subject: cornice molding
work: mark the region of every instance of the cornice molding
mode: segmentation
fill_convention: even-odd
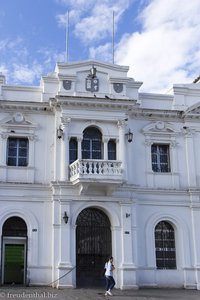
[[[175,97],[177,93],[177,95],[191,96],[194,96],[199,97],[200,95],[200,84],[199,86],[196,84],[189,84],[187,85],[173,85],[173,89],[172,87]]]
[[[43,91],[41,87],[35,86],[15,86],[7,85],[3,85],[2,88],[3,91],[11,91],[15,92],[14,91],[26,92],[30,92],[34,93],[32,92],[42,93]]]
[[[1,100],[0,103],[0,109],[7,110],[12,110],[16,111],[17,108],[17,110],[28,111],[38,111],[49,112],[53,112],[53,110],[51,106],[50,107],[49,102],[31,102],[19,101]]]
[[[35,184],[29,183],[25,183],[7,182],[0,182],[0,186],[2,191],[5,190],[9,189],[10,191],[13,187],[16,191],[16,189],[20,191],[29,190],[36,190],[40,191],[41,190],[45,190],[49,192],[51,191],[51,185],[49,184],[43,184],[33,183]]]
[[[55,107],[66,106],[84,108],[82,107],[90,108],[88,107],[95,108],[103,108],[120,110],[124,109],[125,110],[129,110],[137,106],[136,100],[130,99],[123,99],[107,98],[87,97],[65,96],[59,95],[52,99],[50,99],[50,105]]]
[[[139,100],[153,100],[162,101],[164,100],[169,101],[173,101],[174,99],[174,95],[161,94],[151,93],[139,93]]]
[[[153,109],[149,109],[133,107],[130,111],[129,109],[129,115],[135,118],[144,118],[147,120],[154,120],[155,122],[155,117],[161,119],[167,120],[174,119],[182,119],[182,112],[173,110],[169,110]]]

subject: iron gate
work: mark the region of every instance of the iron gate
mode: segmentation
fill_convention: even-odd
[[[87,208],[82,211],[79,215],[77,219],[76,226],[77,224],[76,233],[76,266],[77,264],[76,280],[77,286],[103,286],[105,282],[103,274],[104,265],[106,260],[111,254],[112,247],[111,246],[111,237],[110,222],[108,218],[105,213],[98,209],[94,208]]]

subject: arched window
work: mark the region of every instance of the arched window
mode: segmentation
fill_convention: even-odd
[[[77,139],[75,138],[71,138],[69,144],[69,162],[70,164],[77,160]]]
[[[156,225],[155,232],[155,241],[156,261],[156,265],[158,269],[176,269],[176,257],[175,240],[175,236],[174,229],[170,223],[165,221],[161,221]]]
[[[97,128],[93,127],[89,127],[85,129],[83,133],[82,148],[82,158],[85,159],[102,159],[102,135],[100,131]]]
[[[116,144],[115,140],[109,140],[108,145],[108,160],[116,160]]]
[[[14,217],[10,217],[10,218],[6,220],[3,226],[2,232],[3,236],[27,236],[27,226],[25,222],[22,218],[15,216]]]

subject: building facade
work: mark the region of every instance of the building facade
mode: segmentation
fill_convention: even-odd
[[[114,256],[116,287],[122,289],[146,287],[179,287],[200,289],[200,241],[198,231],[200,224],[200,161],[198,157],[200,145],[200,83],[174,85],[170,94],[139,93],[139,88],[143,84],[127,76],[128,67],[92,61],[81,62],[56,64],[55,71],[42,78],[39,87],[13,86],[6,84],[5,76],[0,75],[0,219],[1,245],[1,284],[48,285],[56,287],[99,286],[104,284],[103,271],[105,260],[110,255]]]

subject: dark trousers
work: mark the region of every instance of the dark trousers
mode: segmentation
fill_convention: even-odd
[[[113,277],[111,276],[105,276],[106,280],[106,291],[111,290],[112,290],[115,284],[115,281]]]

